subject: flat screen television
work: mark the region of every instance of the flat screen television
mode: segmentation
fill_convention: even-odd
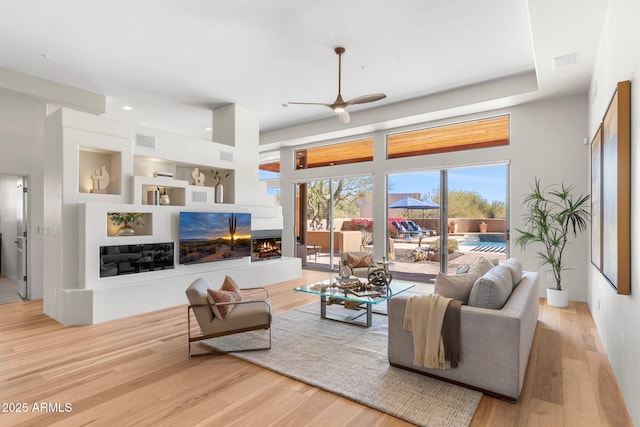
[[[251,256],[251,213],[195,212],[180,212],[179,227],[180,264],[187,264],[211,262],[247,257]]]

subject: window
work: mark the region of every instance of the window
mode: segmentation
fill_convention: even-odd
[[[509,116],[501,116],[493,118],[484,119],[420,130],[390,135],[387,138],[387,158],[391,159],[472,149],[509,145]]]

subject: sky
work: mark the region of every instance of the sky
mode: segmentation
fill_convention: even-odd
[[[197,241],[212,240],[217,238],[230,236],[228,221],[232,214],[230,213],[206,212],[180,212],[180,241]],[[251,214],[247,213],[235,213],[234,215],[237,219],[236,233],[238,237],[242,237],[250,235],[251,231]]]
[[[506,187],[507,165],[496,165],[498,166],[475,167],[448,170],[448,185],[449,191],[472,191],[476,192],[489,203],[493,201],[506,202]],[[440,171],[429,172],[408,173],[389,176],[389,193],[434,193],[439,187]]]

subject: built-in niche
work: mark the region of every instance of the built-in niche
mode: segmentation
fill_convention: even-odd
[[[153,214],[148,212],[147,213],[133,212],[118,212],[115,211],[106,213],[106,222],[107,236],[111,237],[114,236],[120,237],[133,236],[149,236],[153,235]],[[123,229],[128,228],[127,231]]]
[[[100,271],[99,273],[101,278],[114,276],[140,273],[159,270],[174,269],[174,242],[163,243],[124,245],[100,246]]]
[[[122,190],[122,153],[120,152],[84,147],[79,147],[78,160],[78,191],[81,193],[104,194],[121,194]]]

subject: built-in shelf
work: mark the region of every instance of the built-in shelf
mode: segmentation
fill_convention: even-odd
[[[97,195],[107,194],[118,195],[122,192],[122,152],[80,146],[78,154],[79,158],[78,165],[78,189],[79,193],[87,193]],[[108,184],[105,189],[100,190],[97,184],[98,182],[97,177],[105,173],[108,174]]]
[[[134,236],[153,236],[153,214],[149,212],[147,213],[141,213],[140,221],[141,225],[130,224],[133,231],[132,234],[119,235],[119,231],[123,226],[122,224],[116,225],[112,222],[111,215],[114,212],[108,212],[106,216],[107,230],[107,236],[120,238]],[[125,214],[128,212],[118,212],[117,213]]]
[[[169,196],[169,205],[174,206],[186,206],[186,189],[188,185],[187,181],[173,179],[171,178],[160,178],[141,176],[134,176],[132,180],[132,190],[133,198],[132,203],[137,204],[150,205],[154,204],[151,195],[155,191],[162,190]]]

